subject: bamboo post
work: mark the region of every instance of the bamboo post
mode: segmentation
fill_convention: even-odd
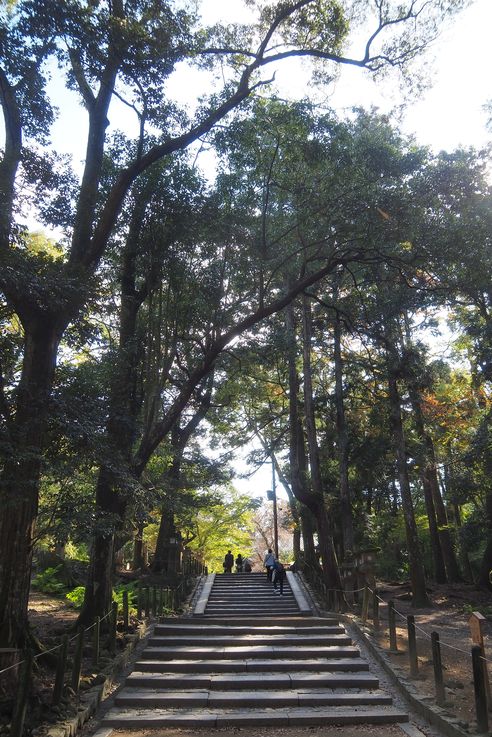
[[[31,651],[27,650],[21,673],[15,706],[10,729],[10,737],[21,737],[23,730],[27,706],[28,697],[30,686],[33,659]]]
[[[124,632],[128,632],[129,628],[129,602],[128,591],[124,590],[122,595],[123,605],[123,626]]]
[[[395,610],[394,603],[391,599],[388,603],[388,625],[389,629],[390,651],[395,653],[398,652],[397,636],[396,631]]]
[[[72,670],[71,683],[72,689],[77,695],[79,691],[82,661],[83,646],[84,640],[84,629],[80,629],[76,638],[74,658]]]
[[[439,706],[443,706],[445,702],[445,695],[443,675],[441,654],[439,634],[436,632],[432,632],[431,637],[432,657],[433,663],[436,697],[436,702]]]
[[[486,691],[484,673],[482,662],[482,650],[480,645],[474,645],[471,650],[472,658],[473,675],[477,726],[477,731],[481,733],[488,731],[487,695]]]
[[[55,681],[52,699],[52,704],[56,706],[60,702],[63,690],[65,674],[69,640],[68,635],[64,635],[60,649],[57,662]]]
[[[111,655],[114,655],[116,651],[116,640],[117,626],[118,606],[117,602],[113,601],[112,603],[110,621],[109,651]]]
[[[369,590],[367,586],[364,587],[364,588],[362,608],[361,616],[362,620],[364,623],[366,622],[368,617],[369,599]]]
[[[100,618],[98,615],[95,619],[94,627],[93,640],[93,665],[97,668],[99,664],[100,646]]]
[[[377,594],[377,590],[378,589],[374,588],[372,598],[373,625],[374,630],[378,632],[380,624],[379,617],[379,602]]]
[[[407,618],[408,642],[408,647],[410,667],[410,673],[411,677],[416,677],[418,674],[418,662],[416,638],[415,622],[414,615],[408,615]]]

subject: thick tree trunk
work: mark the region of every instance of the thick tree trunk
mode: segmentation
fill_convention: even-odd
[[[11,452],[5,464],[1,480],[0,505],[2,512],[0,519],[0,647],[23,647],[28,629],[27,615],[35,525],[38,511],[38,499],[44,439],[59,338],[59,332],[44,316],[32,320],[30,329],[26,330],[24,357],[21,381],[19,385],[15,418],[10,432]]]
[[[320,464],[315,419],[311,364],[312,320],[309,299],[303,295],[303,367],[304,389],[304,401],[309,463],[314,501],[313,510],[316,517],[318,528],[318,541],[321,557],[324,577],[328,588],[342,590],[342,584],[333,539],[333,530],[329,514],[326,508]]]
[[[340,504],[343,552],[344,557],[354,552],[354,537],[353,522],[348,470],[348,435],[346,423],[343,393],[343,364],[341,350],[341,320],[337,312],[334,328],[334,357],[335,379],[335,396],[337,424],[337,443],[339,466]]]
[[[425,426],[420,396],[417,389],[411,388],[410,393],[416,429],[419,437],[421,448],[421,457],[422,477],[433,552],[436,581],[440,583],[448,582],[453,583],[462,580],[450,533],[447,516],[439,487],[437,472],[437,467],[433,440],[426,431]],[[439,545],[435,544],[437,538]]]
[[[412,590],[412,607],[423,607],[430,606],[430,602],[427,596],[424,571],[422,563],[422,558],[415,519],[407,466],[406,447],[401,414],[401,407],[396,375],[388,355],[388,393],[390,409],[390,418],[397,460],[398,473],[408,551],[411,586]]]
[[[468,552],[462,542],[459,542],[458,548],[461,561],[465,577],[468,582],[473,583],[474,579],[469,557]],[[454,517],[458,541],[460,540],[459,531],[462,525],[460,506],[456,503],[453,507]]]

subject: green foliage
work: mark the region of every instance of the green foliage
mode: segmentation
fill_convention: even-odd
[[[82,608],[85,592],[85,586],[78,586],[71,591],[65,594],[66,598],[71,602],[74,607],[78,609]]]
[[[66,588],[65,584],[59,579],[57,574],[61,571],[62,565],[46,568],[45,570],[38,573],[33,579],[32,584],[33,588],[44,593],[56,594],[59,595],[63,593]]]

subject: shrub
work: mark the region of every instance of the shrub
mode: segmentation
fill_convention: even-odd
[[[82,608],[85,592],[85,586],[78,586],[71,591],[66,594],[66,597],[72,604],[76,609]]]
[[[49,567],[37,574],[32,581],[33,588],[44,593],[62,594],[66,587],[64,583],[59,580],[58,576],[63,566],[61,565],[54,567]]]

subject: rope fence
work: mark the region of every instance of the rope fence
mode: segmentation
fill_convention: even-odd
[[[201,575],[207,570],[204,566],[192,560],[187,568],[187,572],[174,587],[152,586],[139,585],[131,601],[127,590],[123,591],[121,612],[117,602],[113,601],[110,609],[101,617],[96,617],[90,625],[80,629],[71,637],[65,635],[60,643],[33,656],[29,649],[22,659],[0,670],[0,677],[15,669],[20,673],[15,678],[16,694],[9,737],[22,737],[34,662],[51,653],[58,652],[55,679],[53,687],[52,702],[54,707],[61,701],[66,683],[67,663],[70,646],[74,642],[72,662],[69,685],[77,698],[79,693],[83,662],[84,640],[89,632],[93,629],[92,652],[92,665],[98,668],[100,657],[101,645],[105,644],[106,649],[111,658],[116,655],[117,636],[119,615],[122,615],[122,629],[126,634],[130,629],[130,604],[136,612],[137,621],[176,614],[191,591],[197,576]],[[103,633],[100,626],[109,619]],[[19,651],[12,650],[13,655]]]
[[[386,601],[378,594],[377,589],[366,585],[360,588],[328,588],[320,578],[318,571],[305,571],[309,583],[321,593],[328,607],[341,612],[358,607],[362,621],[365,625],[370,618],[370,610],[372,615],[372,626],[374,633],[382,634],[379,609],[381,603],[387,607],[387,617],[389,640],[389,653],[394,654],[403,654],[403,650],[398,650],[398,643],[396,617],[404,621],[406,627],[410,676],[417,679],[419,672],[419,666],[417,648],[417,641],[420,637],[430,644],[435,686],[435,699],[438,706],[446,706],[444,675],[444,667],[441,658],[441,647],[471,658],[477,729],[479,733],[487,732],[489,728],[488,712],[492,710],[492,705],[487,664],[492,664],[492,659],[486,657],[482,636],[472,636],[473,645],[469,651],[442,640],[437,632],[430,633],[415,621],[415,616],[411,614],[407,615],[395,608],[393,600]]]

